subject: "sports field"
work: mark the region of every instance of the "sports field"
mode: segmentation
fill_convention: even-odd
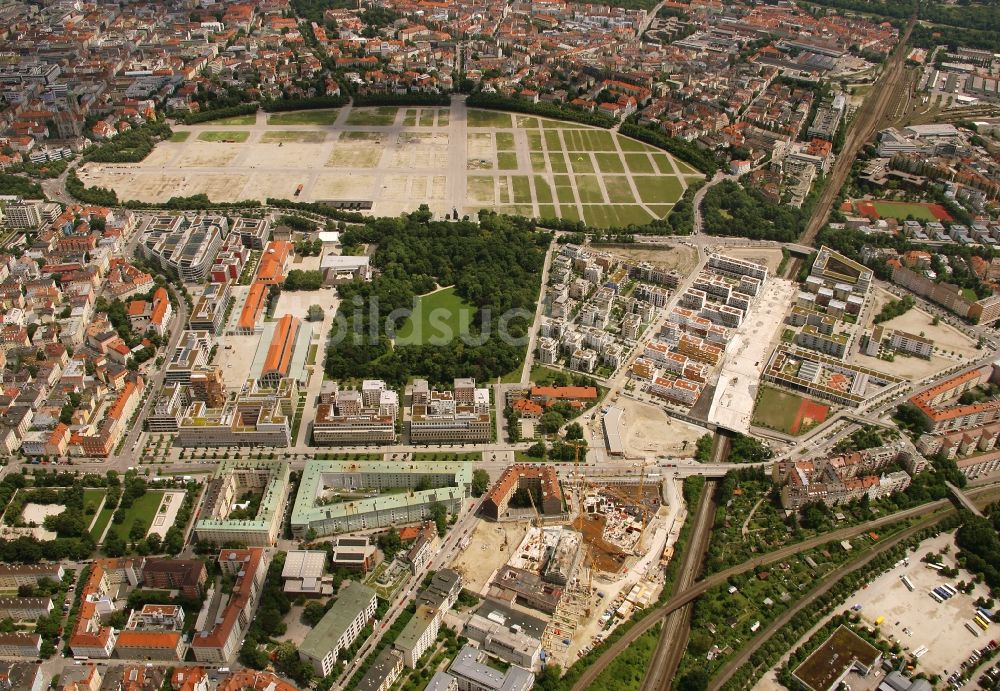
[[[396,335],[395,341],[396,345],[439,345],[453,342],[455,338],[467,333],[476,310],[455,293],[454,287],[448,287],[416,298],[413,314],[403,323]]]
[[[473,215],[483,208],[527,216],[568,218],[603,227],[641,224],[666,215],[689,184],[704,177],[665,152],[602,129],[520,114],[468,109],[457,99],[450,107],[386,107],[284,112],[174,128],[178,137],[158,145],[145,161],[137,164],[85,164],[78,173],[86,184],[113,188],[123,200],[162,202],[174,196],[204,193],[219,202],[272,197],[314,201],[372,201],[375,215],[397,215],[425,202],[435,214]]]
[[[825,420],[829,413],[829,406],[798,395],[764,385],[759,394],[752,421],[752,425],[763,427],[791,435],[801,434]]]
[[[895,201],[873,200],[860,200],[852,203],[858,214],[874,219],[889,218],[900,220],[905,220],[911,217],[915,220],[928,222],[933,221],[952,221],[952,217],[942,205],[933,203],[899,202]]]

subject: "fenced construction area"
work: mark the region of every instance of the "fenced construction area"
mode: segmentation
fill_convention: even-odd
[[[527,216],[568,218],[600,227],[642,224],[667,214],[689,184],[702,178],[701,174],[665,152],[607,130],[526,115],[468,109],[458,99],[449,107],[383,107],[263,114],[241,120],[176,127],[176,133],[188,132],[159,144],[144,161],[134,164],[87,163],[79,173],[86,185],[113,188],[121,199],[163,203],[171,197],[205,193],[214,202],[284,198],[306,201],[372,201],[374,215],[397,215],[426,202],[435,214],[471,215],[484,208]]]

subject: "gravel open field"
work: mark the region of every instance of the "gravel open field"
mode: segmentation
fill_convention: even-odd
[[[434,213],[471,215],[484,208],[530,216],[581,219],[598,226],[623,226],[665,216],[690,182],[702,177],[664,152],[602,129],[507,113],[468,110],[458,100],[449,108],[368,108],[280,113],[177,128],[178,136],[158,145],[146,160],[137,164],[85,164],[79,174],[86,184],[113,188],[121,198],[161,203],[174,196],[204,193],[219,202],[276,197],[312,201],[372,201],[374,214],[394,215],[426,202]],[[304,188],[297,198],[293,194],[300,183]]]

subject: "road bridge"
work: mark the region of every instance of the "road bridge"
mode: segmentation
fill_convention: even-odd
[[[978,508],[958,487],[947,481],[945,485],[960,508],[964,509],[980,517],[984,516]]]

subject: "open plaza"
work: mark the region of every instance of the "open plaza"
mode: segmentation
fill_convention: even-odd
[[[582,220],[599,227],[641,224],[666,215],[689,184],[703,178],[696,170],[658,149],[600,128],[501,112],[469,110],[460,101],[447,108],[346,108],[330,111],[306,111],[244,117],[175,129],[178,136],[161,144],[139,164],[86,164],[79,173],[85,184],[113,188],[121,198],[161,203],[171,197],[204,193],[213,201],[226,202],[248,199],[285,198],[306,201],[371,201],[374,215],[395,215],[412,209],[414,200],[424,201],[436,214],[473,214],[483,208],[528,216]]]

